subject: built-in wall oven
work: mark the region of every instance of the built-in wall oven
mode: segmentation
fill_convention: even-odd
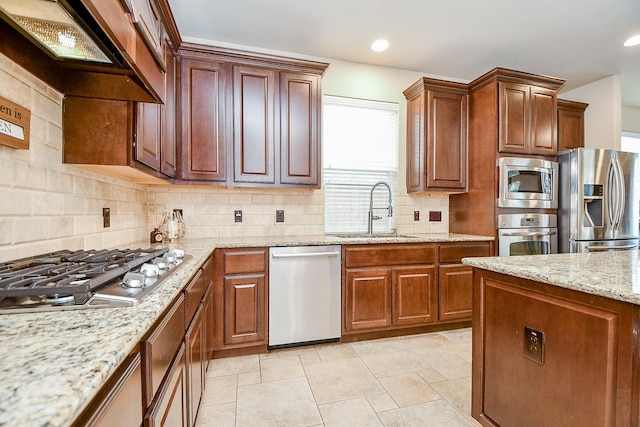
[[[558,236],[557,221],[557,215],[551,214],[527,213],[520,213],[516,214],[498,214],[498,244],[499,256],[535,255],[544,254],[552,254],[557,253]]]
[[[511,157],[502,157],[497,160],[497,165],[499,169],[499,193],[497,201],[497,207],[502,208],[553,209],[558,207],[558,162],[533,158]]]

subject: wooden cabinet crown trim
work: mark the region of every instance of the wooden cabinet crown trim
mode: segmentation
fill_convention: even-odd
[[[554,90],[558,90],[566,81],[566,80],[554,77],[534,74],[497,67],[492,70],[477,78],[469,83],[469,90],[472,91],[476,90],[496,80],[537,86]]]
[[[275,55],[204,45],[193,43],[183,43],[178,52],[180,56],[195,58],[200,58],[217,61],[248,65],[268,67],[317,74],[323,74],[324,70],[329,66],[329,63],[287,57]]]
[[[456,92],[464,94],[468,94],[468,84],[424,77],[418,80],[403,92],[406,99],[413,99],[424,90],[434,89],[436,90],[445,88],[451,92]]]

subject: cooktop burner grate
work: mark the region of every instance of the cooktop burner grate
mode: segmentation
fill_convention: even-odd
[[[183,251],[177,250],[170,252],[165,248],[159,249],[92,250],[84,251],[61,251],[0,263],[0,313],[6,310],[18,309],[22,311],[36,311],[32,309],[48,309],[73,306],[103,307],[108,306],[134,305],[149,292],[151,286],[159,284],[162,279],[166,278],[171,270],[182,262]],[[127,289],[122,282],[124,276],[142,266],[143,274],[152,263],[155,270],[152,277],[143,276],[143,282],[134,289]]]

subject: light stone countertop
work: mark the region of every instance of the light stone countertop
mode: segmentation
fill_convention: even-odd
[[[371,238],[361,237],[349,238],[321,236],[262,238],[185,239],[174,246],[184,249],[192,258],[184,261],[180,268],[139,304],[133,307],[88,309],[50,312],[4,314],[0,316],[0,417],[0,426],[14,427],[49,426],[68,426],[78,416],[120,364],[145,335],[215,248],[344,244],[467,241],[492,241],[493,237],[452,234],[426,234],[409,237]],[[144,248],[150,246],[143,242],[131,248]]]
[[[464,258],[462,263],[475,267],[496,272],[558,286],[591,294],[640,305],[640,277],[638,265],[639,261],[639,251],[634,250],[595,253],[575,254],[559,254],[547,255]]]

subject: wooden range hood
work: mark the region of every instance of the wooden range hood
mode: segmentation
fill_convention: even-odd
[[[132,24],[127,9],[117,10],[119,2],[96,0],[81,0],[73,2],[75,7],[82,8],[85,13],[94,18],[93,25],[99,28],[108,36],[108,40],[117,50],[116,54],[122,64],[103,64],[80,61],[58,60],[53,58],[5,20],[0,18],[0,52],[38,78],[64,94],[84,97],[157,103],[164,101],[164,68],[157,63]],[[181,41],[167,2],[164,0],[159,2],[162,15],[173,25],[169,25],[167,33],[174,46],[179,46]],[[110,12],[101,16],[106,9]],[[111,13],[115,8],[117,13]]]

